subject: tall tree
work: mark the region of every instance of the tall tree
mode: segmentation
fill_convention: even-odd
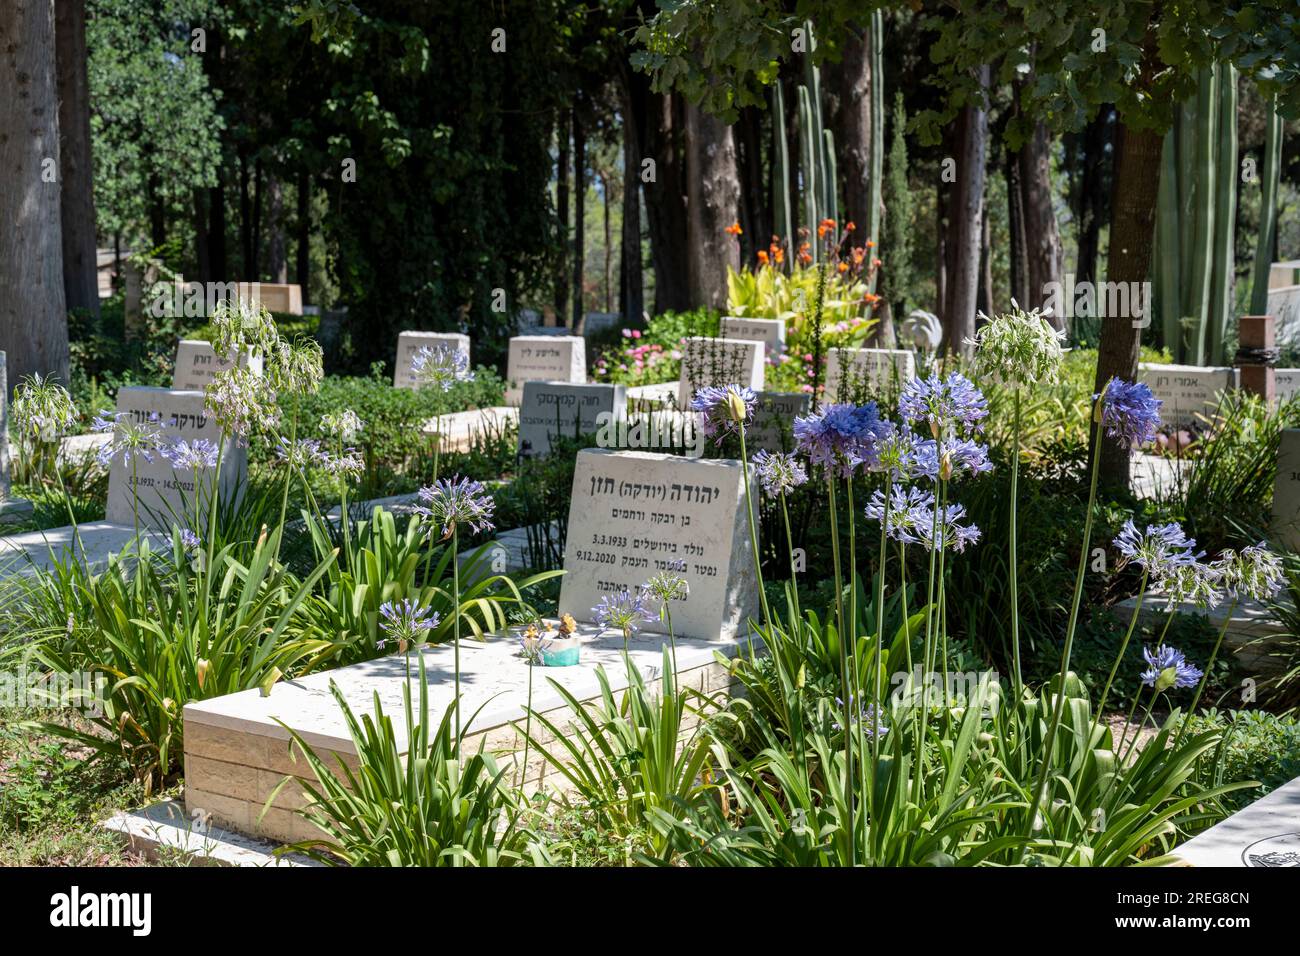
[[[0,98],[0,168],[6,171],[0,179],[0,273],[0,349],[7,353],[8,382],[15,385],[23,375],[54,374],[66,383],[69,373],[67,317],[62,255],[57,91],[53,0],[0,4],[0,89],[7,91]]]
[[[625,60],[620,60],[620,81],[623,145],[623,172],[622,227],[620,250],[619,308],[626,326],[641,325],[644,308],[644,285],[641,243],[641,187],[644,116],[639,115],[639,102],[648,91],[648,81],[630,69]]]
[[[951,352],[967,352],[974,337],[979,283],[984,213],[984,189],[988,120],[986,107],[981,102],[968,104],[959,113],[953,136],[953,154],[955,179],[946,208],[948,221],[946,297],[942,305],[946,349]],[[979,66],[982,79],[981,90],[987,89],[988,66]]]
[[[1018,177],[1021,194],[1020,207],[1023,213],[1025,263],[1027,267],[1027,299],[1017,301],[1026,309],[1040,307],[1049,294],[1049,284],[1061,282],[1063,253],[1061,237],[1053,202],[1051,174],[1051,138],[1045,123],[1038,121],[1017,154]],[[1056,329],[1065,328],[1065,316],[1053,314],[1050,318]]]
[[[55,32],[59,109],[61,212],[64,285],[67,308],[99,313],[96,228],[92,176],[90,110],[86,40],[86,0],[59,0],[55,6]]]
[[[686,107],[687,191],[687,223],[686,240],[689,290],[692,304],[725,311],[727,303],[727,268],[739,269],[738,245],[725,230],[737,220],[740,197],[735,148],[731,127],[718,118],[688,103]]]

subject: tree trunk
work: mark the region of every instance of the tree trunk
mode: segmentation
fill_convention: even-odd
[[[644,293],[641,248],[641,233],[640,196],[642,151],[641,134],[645,121],[644,111],[637,95],[631,69],[625,64],[621,69],[623,118],[623,187],[619,309],[627,326],[641,326],[644,309]]]
[[[1004,174],[1008,205],[1009,265],[1011,296],[1019,303],[1027,306],[1029,301],[1028,282],[1028,259],[1025,246],[1025,235],[1026,231],[1020,171],[1016,153],[1006,149],[1004,156]]]
[[[586,168],[586,131],[579,113],[575,107],[573,118],[574,187],[574,253],[572,287],[572,315],[569,327],[572,332],[580,330],[584,312],[583,284],[585,269],[585,202],[587,189]]]
[[[54,6],[52,0],[34,0],[0,5],[0,90],[0,165],[0,249],[0,349],[7,354],[8,383],[12,386],[33,373],[53,374],[66,383],[70,375],[62,245],[59,169],[58,109],[55,70]]]
[[[979,311],[990,316],[994,314],[996,307],[996,303],[992,273],[992,250],[990,217],[986,214],[983,218],[981,233],[980,268],[980,285],[977,298]]]
[[[879,194],[881,183],[873,183],[873,123],[872,84],[877,80],[872,76],[871,33],[867,30],[860,36],[852,28],[845,31],[841,78],[839,147],[842,155],[841,167],[844,186],[845,205],[842,218],[858,225],[858,236],[880,242],[879,236],[869,234],[872,217],[871,205]]]
[[[267,248],[268,264],[267,273],[273,283],[287,284],[288,274],[287,251],[284,222],[283,186],[278,176],[270,173],[267,178],[268,204],[268,239]]]
[[[763,171],[761,114],[755,106],[743,109],[735,128],[739,132],[741,159],[740,165],[743,201],[740,218],[744,231],[740,239],[740,258],[742,262],[753,262],[758,249],[766,249],[773,231],[767,197],[771,195]]]
[[[198,276],[198,281],[205,283],[212,281],[211,274],[205,193],[203,189],[195,189],[192,194],[193,200],[193,221],[195,240],[195,253]]]
[[[976,299],[978,290],[983,214],[983,194],[985,170],[985,149],[987,138],[987,112],[982,108],[973,105],[963,108],[959,116],[956,140],[956,182],[948,212],[950,235],[948,255],[951,266],[947,280],[947,299],[944,315],[947,351],[968,353],[975,330]],[[987,86],[989,74],[987,65],[979,68],[982,86]]]
[[[208,250],[211,281],[224,282],[229,281],[229,268],[226,231],[227,227],[225,200],[225,170],[220,165],[217,170],[217,184],[208,190]]]
[[[1062,242],[1052,201],[1053,197],[1050,173],[1052,140],[1042,121],[1035,124],[1034,132],[1018,152],[1017,158],[1024,219],[1024,246],[1027,264],[1027,300],[1018,300],[1022,307],[1029,309],[1041,307],[1050,294],[1049,285],[1062,281]],[[1065,315],[1051,315],[1050,320],[1056,329],[1065,329]]]
[[[311,177],[306,169],[299,171],[296,194],[296,220],[295,283],[300,286],[304,301],[315,301],[310,298],[309,285],[311,218]]]
[[[1106,205],[1102,187],[1107,150],[1112,138],[1114,107],[1107,103],[1100,108],[1097,115],[1085,128],[1084,163],[1080,187],[1081,203],[1081,222],[1078,230],[1077,283],[1096,282],[1100,231],[1106,212]]]
[[[85,309],[97,316],[99,312],[96,223],[93,197],[90,118],[85,31],[85,0],[60,0],[55,6],[56,61],[58,76],[62,243],[64,284],[67,309]]]
[[[692,305],[725,311],[727,303],[727,266],[738,268],[738,245],[725,229],[735,222],[740,198],[735,149],[731,127],[690,104],[686,105],[687,175],[687,227],[686,234],[688,285]]]
[[[940,316],[945,312],[947,297],[949,266],[948,265],[948,244],[947,211],[949,190],[940,179],[937,187],[935,204],[936,216],[935,283],[936,291],[934,312]]]
[[[240,277],[241,281],[252,281],[256,280],[255,269],[254,232],[252,206],[250,199],[249,184],[249,161],[246,155],[241,153],[239,157],[239,201],[241,248],[241,260]]]
[[[1153,242],[1163,136],[1150,130],[1126,128],[1121,119],[1117,135],[1110,239],[1106,278],[1108,283],[1125,283],[1129,289],[1139,289],[1148,281]],[[1107,315],[1102,318],[1095,388],[1099,392],[1113,376],[1132,382],[1137,370],[1141,330],[1150,319],[1149,297],[1144,295],[1145,315]],[[1103,440],[1100,464],[1100,483],[1110,491],[1122,491],[1128,488],[1130,450],[1111,440]]]
[[[610,187],[611,179],[610,174],[601,172],[604,243],[604,262],[603,275],[604,297],[604,311],[608,313],[613,311],[612,268],[613,257],[612,240]]]
[[[685,106],[680,94],[647,94],[646,156],[654,162],[654,178],[643,184],[652,255],[655,272],[655,312],[683,311],[692,307],[688,276],[688,244],[683,241],[687,234],[684,114]]]
[[[559,238],[553,306],[554,305],[556,324],[564,325],[567,312],[569,278],[567,266],[570,240],[569,225],[570,111],[566,109],[558,111],[557,134],[557,155],[556,204]]]

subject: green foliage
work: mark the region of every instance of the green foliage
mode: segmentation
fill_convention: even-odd
[[[57,675],[88,672],[105,681],[102,714],[93,718],[94,733],[59,724],[45,725],[48,732],[65,735],[94,751],[122,757],[149,792],[179,768],[183,747],[183,705],[259,686],[283,675],[309,668],[329,643],[301,635],[292,625],[296,611],[334,560],[332,555],[301,582],[274,561],[279,532],[260,538],[245,563],[233,544],[214,552],[210,572],[196,573],[176,533],[169,552],[156,554],[142,541],[139,552],[112,557],[104,571],[94,574],[74,559],[37,574],[34,587],[39,609],[45,613],[44,639],[34,648],[34,658]],[[87,702],[77,699],[57,702],[69,706]]]
[[[518,826],[519,806],[501,782],[505,771],[484,751],[462,755],[463,736],[457,739],[452,728],[453,705],[435,725],[430,713],[427,680],[421,656],[418,705],[412,705],[410,681],[403,685],[404,733],[398,733],[375,693],[373,711],[356,715],[334,683],[330,688],[346,721],[360,764],[354,769],[338,757],[321,756],[291,727],[285,725],[297,754],[303,757],[315,781],[300,783],[309,800],[299,814],[325,832],[325,837],[286,846],[276,852],[300,852],[326,863],[359,866],[503,866],[519,862],[526,838]],[[298,786],[297,777],[287,777],[268,799],[267,808],[285,785]]]
[[[635,386],[678,380],[680,374],[681,344],[683,339],[692,336],[716,337],[719,333],[719,315],[705,308],[679,313],[669,311],[653,318],[645,329],[622,329],[623,340],[619,345],[602,351],[594,364],[592,375],[594,380]]]
[[[1294,715],[1276,715],[1261,711],[1210,710],[1188,717],[1188,731],[1193,734],[1211,731],[1222,734],[1222,743],[1211,753],[1197,763],[1197,782],[1206,788],[1224,783],[1249,780],[1258,782],[1259,786],[1235,791],[1221,798],[1231,813],[1235,812],[1300,775],[1300,725]]]

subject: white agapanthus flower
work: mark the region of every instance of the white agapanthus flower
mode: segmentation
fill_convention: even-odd
[[[975,359],[978,372],[1010,386],[1030,384],[1050,384],[1058,381],[1064,354],[1062,343],[1065,337],[1064,331],[1055,329],[1046,317],[1047,313],[1036,309],[1026,312],[1012,299],[1012,311],[991,318],[979,314],[984,323],[971,343],[976,348]]]

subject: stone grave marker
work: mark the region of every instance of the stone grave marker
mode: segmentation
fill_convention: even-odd
[[[509,342],[507,372],[506,405],[519,405],[523,396],[523,385],[529,381],[546,381],[580,383],[586,382],[586,364],[585,341],[581,336],[561,335],[524,335],[512,337]]]
[[[549,452],[553,435],[580,436],[596,433],[599,428],[598,415],[612,415],[614,421],[625,418],[627,402],[625,386],[610,384],[584,384],[530,381],[525,383],[519,414],[518,440],[520,453],[527,456],[543,456]]]
[[[873,394],[891,387],[899,389],[915,376],[915,358],[911,350],[863,348],[836,348],[829,351],[824,382],[823,400],[827,402],[854,401],[861,390]]]
[[[695,336],[684,339],[681,348],[682,355],[678,387],[678,407],[684,409],[688,407],[697,389],[706,386],[742,385],[758,391],[764,385],[764,343],[759,340]]]
[[[469,362],[470,358],[470,338],[466,334],[446,332],[405,331],[399,334],[394,370],[393,386],[412,389],[420,387],[412,369],[412,364],[416,355],[421,348],[428,347],[432,348],[445,347],[461,351]]]
[[[588,449],[578,453],[570,509],[559,610],[583,621],[594,621],[594,609],[602,599],[626,589],[631,593],[661,570],[679,574],[688,582],[688,595],[671,607],[675,634],[707,640],[734,637],[758,612],[759,604],[745,501],[742,465],[737,461],[693,459],[647,452]],[[654,620],[642,626],[647,633],[668,633],[653,607]]]
[[[139,497],[140,526],[169,530],[173,523],[182,523],[187,509],[192,515],[195,503],[196,478],[204,492],[204,506],[212,477],[208,471],[194,472],[176,469],[159,454],[154,453],[152,462],[138,455],[133,464],[116,455],[110,466],[106,521],[131,526],[135,520],[133,486]],[[118,391],[117,411],[129,414],[138,421],[146,421],[152,413],[157,413],[164,441],[179,439],[190,441],[202,439],[217,443],[221,441],[221,429],[205,408],[203,392],[149,387],[124,387]],[[220,493],[224,500],[241,492],[247,469],[247,449],[228,439],[222,454]]]
[[[1300,285],[1300,260],[1283,261],[1271,264],[1269,279],[1269,290],[1288,286]]]
[[[241,301],[255,305],[260,305],[271,312],[299,315],[303,314],[301,286],[297,284],[267,283],[256,282],[240,282],[237,286],[237,293]]]
[[[1265,313],[1275,318],[1275,337],[1279,347],[1300,347],[1300,284],[1283,286],[1271,287],[1268,292]]]
[[[1300,550],[1300,429],[1283,429],[1280,436],[1277,473],[1275,478],[1271,517],[1271,535],[1275,541],[1290,550]]]
[[[792,451],[794,446],[793,425],[795,417],[808,416],[811,406],[811,395],[804,393],[792,393],[760,391],[757,396],[752,422],[746,429],[747,450],[751,453],[761,449],[772,451]]]
[[[1275,368],[1275,393],[1278,403],[1287,400],[1295,396],[1300,390],[1300,368]]]
[[[182,340],[178,343],[173,380],[173,389],[203,391],[216,374],[231,367],[231,362],[217,355],[212,343],[202,340]],[[245,355],[240,360],[240,366],[250,365],[260,374],[262,367],[261,357]]]
[[[1139,380],[1148,385],[1155,397],[1161,400],[1160,415],[1165,428],[1188,428],[1203,423],[1197,415],[1210,416],[1218,406],[1218,392],[1237,388],[1237,370],[1230,367],[1208,367],[1144,363],[1139,366]]]
[[[758,340],[764,342],[767,356],[771,357],[785,352],[786,330],[784,320],[778,319],[752,318],[731,316],[724,316],[720,322],[720,337],[731,339]]]

